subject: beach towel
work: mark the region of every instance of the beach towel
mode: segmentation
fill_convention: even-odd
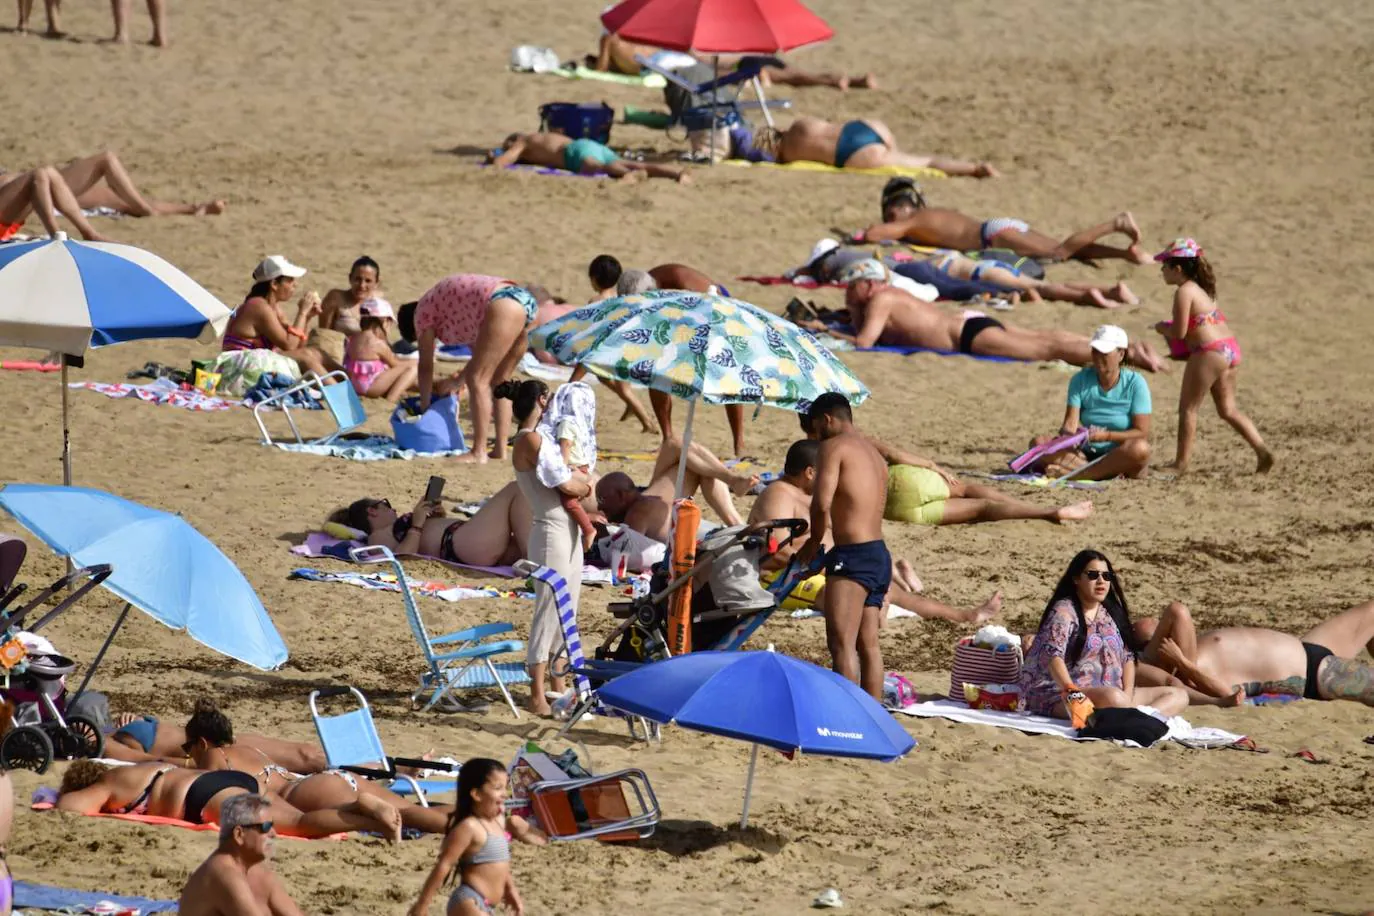
[[[844,288],[845,284],[832,282],[822,284],[813,277],[805,276],[799,276],[791,278],[781,275],[745,275],[737,277],[737,280],[766,286],[781,285],[789,285],[807,289],[828,288]]]
[[[1065,480],[1056,481],[1043,475],[1028,473],[993,473],[969,472],[969,476],[979,477],[1004,482],[1012,482],[1034,487],[1045,488],[1052,487],[1056,488],[1065,487],[1089,490],[1102,490],[1107,488],[1107,481]]]
[[[445,345],[437,348],[435,355],[436,361],[463,361],[471,358],[471,349],[465,345]],[[397,350],[394,355],[399,359],[410,360],[418,360],[419,356],[417,349],[404,352]]]
[[[364,546],[363,541],[345,541],[321,532],[310,532],[305,543],[289,548],[293,554],[312,558],[327,557],[352,562],[348,549]],[[402,557],[412,557],[442,564],[451,568],[467,570],[508,578],[516,578],[518,575],[512,566],[480,566],[451,562],[424,555],[403,554]],[[610,584],[612,571],[584,565],[582,584]]]
[[[264,371],[257,378],[256,382],[243,395],[243,405],[249,407],[279,395],[298,384],[298,380],[291,376],[276,372]],[[307,409],[320,410],[324,409],[323,405],[306,390],[299,390],[267,409],[277,409],[283,404],[292,409]]]
[[[70,912],[101,912],[111,905],[121,910],[133,910],[143,913],[170,912],[178,909],[178,901],[77,890],[19,880],[15,880],[13,886],[13,904],[16,910],[29,908],[42,910]]]
[[[878,346],[863,348],[855,346],[850,342],[828,337],[817,337],[821,344],[837,352],[862,352],[894,354],[903,356],[926,353],[941,356],[955,356],[971,358],[976,360],[1009,363],[1025,362],[1009,357],[965,353],[955,350],[909,346]],[[845,333],[853,333],[846,328]]]
[[[272,442],[270,445],[284,451],[341,458],[357,461],[373,461],[391,459],[412,460],[418,458],[441,458],[464,454],[463,450],[450,450],[431,452],[417,452],[413,450],[400,448],[393,438],[385,436],[371,436],[358,439],[340,439],[328,444]]]
[[[201,832],[218,832],[219,826],[214,823],[203,823],[197,824],[176,818],[172,818],[149,815],[110,813],[103,812],[85,816],[108,818],[154,826],[167,826]],[[31,807],[36,811],[52,810],[55,806],[52,802],[34,802]],[[322,839],[338,840],[344,839],[348,834],[340,833],[328,836]],[[304,840],[309,839],[302,837],[287,837],[282,835],[285,839]]]
[[[913,704],[892,710],[909,716],[942,718],[961,723],[1009,728],[1026,733],[1052,735],[1078,741],[1094,741],[1099,739],[1080,737],[1067,721],[1043,716],[983,709],[973,709],[964,704],[942,699]],[[1244,741],[1246,736],[1208,727],[1194,727],[1183,718],[1177,716],[1166,720],[1150,707],[1137,707],[1165,721],[1169,729],[1164,739],[1176,742],[1187,747],[1207,749],[1232,746]],[[1129,747],[1140,747],[1136,742],[1117,742]]]
[[[657,454],[653,452],[635,452],[613,451],[598,450],[598,460],[605,460],[636,461],[655,461],[657,458]]]
[[[666,87],[667,81],[662,75],[648,72],[633,75],[600,71],[581,65],[570,67],[561,67],[557,69],[541,71],[546,74],[572,80],[586,80],[603,82],[661,90]]]
[[[533,592],[485,587],[450,586],[439,582],[407,578],[407,583],[412,593],[451,602],[481,598],[516,598],[533,599]],[[288,579],[322,582],[342,583],[374,590],[400,592],[400,586],[393,573],[327,572],[311,568],[297,568],[288,575]]]
[[[504,166],[504,170],[520,171],[538,175],[592,179],[606,179],[611,177],[605,174],[574,172],[568,170],[545,166],[521,163]],[[486,168],[492,164],[483,162],[480,166]]]
[[[165,378],[139,385],[120,383],[85,382],[68,383],[70,388],[90,390],[111,398],[124,398],[133,397],[142,401],[197,411],[219,411],[241,406],[240,401],[205,395],[194,388],[184,388]]]
[[[898,166],[887,166],[863,169],[855,168],[838,168],[831,165],[809,161],[799,161],[782,164],[770,162],[753,162],[737,159],[724,159],[722,164],[744,167],[759,168],[805,172],[825,172],[839,174],[870,176],[901,176],[931,179],[947,178],[947,174],[940,170],[928,168],[913,168]]]
[[[241,397],[254,387],[264,373],[275,373],[299,382],[300,376],[299,366],[289,357],[268,349],[252,349],[222,352],[217,355],[209,371],[220,375],[219,390],[225,395]]]

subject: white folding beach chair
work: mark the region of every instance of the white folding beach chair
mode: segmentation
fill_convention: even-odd
[[[271,445],[273,441],[263,417],[265,411],[279,409],[286,418],[297,444],[327,445],[339,437],[361,427],[367,420],[366,411],[348,376],[344,372],[336,370],[323,376],[310,372],[298,383],[254,405],[253,414],[262,436],[262,444]],[[301,392],[319,399],[335,423],[334,431],[322,437],[309,440],[303,438],[291,413],[290,401]]]
[[[520,640],[494,638],[514,630],[513,624],[506,622],[484,624],[443,636],[429,637],[402,566],[388,547],[380,545],[353,548],[349,551],[351,558],[358,563],[389,563],[396,577],[410,628],[425,657],[428,670],[420,675],[418,689],[411,695],[412,702],[418,704],[426,692],[430,695],[422,707],[426,710],[438,705],[449,711],[474,711],[451,694],[457,691],[497,687],[516,718],[521,715],[509,692],[507,685],[529,683],[529,677],[522,662],[498,662],[495,658],[522,652],[525,644]]]

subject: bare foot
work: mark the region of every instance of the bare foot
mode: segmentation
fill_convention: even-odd
[[[546,697],[542,696],[536,697],[533,693],[525,709],[533,715],[544,718],[548,718],[552,716],[552,708]]]
[[[1127,249],[1129,256],[1128,260],[1138,265],[1144,266],[1149,265],[1153,262],[1153,258],[1137,244],[1133,243]]]
[[[360,812],[376,821],[381,833],[392,843],[399,843],[402,835],[402,817],[396,808],[379,797],[360,794],[355,802]]]
[[[488,463],[489,455],[478,452],[474,450],[457,456],[451,460],[459,463],[470,464],[468,463],[483,464]]]
[[[683,168],[679,173],[676,179],[677,183],[684,185],[689,185],[693,183],[693,179],[689,170]]]
[[[743,475],[730,475],[726,481],[729,488],[732,493],[737,496],[743,496],[748,494],[759,482],[759,477],[756,475],[749,476]]]
[[[1246,697],[1245,692],[1243,688],[1237,688],[1234,694],[1227,697],[1221,698],[1217,704],[1219,707],[1228,708],[1244,705]]]
[[[874,73],[870,72],[865,74],[860,79],[851,81],[850,88],[858,88],[872,90],[877,90],[880,88]]]
[[[633,184],[645,180],[649,177],[646,171],[639,169],[630,169],[617,180],[622,183]]]
[[[1141,240],[1141,233],[1138,225],[1132,213],[1128,211],[1123,211],[1114,219],[1114,226],[1115,230],[1124,234],[1129,238],[1133,246],[1139,244]]]
[[[1059,508],[1056,513],[1055,521],[1061,523],[1067,521],[1079,521],[1086,520],[1093,512],[1093,504],[1091,500],[1085,500]]]
[[[154,36],[148,43],[151,47],[165,48],[170,44],[164,36]]]
[[[1272,469],[1274,462],[1274,458],[1272,452],[1266,448],[1261,448],[1258,453],[1258,460],[1256,470],[1256,474],[1263,474],[1267,473]]]
[[[1153,348],[1145,342],[1137,340],[1129,343],[1127,354],[1127,361],[1136,366],[1152,372],[1167,371],[1164,362]]]
[[[976,626],[980,626],[999,613],[1002,605],[1002,597],[999,590],[987,602],[967,615],[966,622]]]
[[[1110,297],[1122,303],[1133,306],[1140,304],[1140,299],[1127,286],[1124,282],[1118,282],[1109,292]]]
[[[976,165],[973,173],[973,177],[980,178],[993,178],[1000,177],[1001,173],[991,163],[985,162],[981,162]]]
[[[657,434],[658,432],[657,428],[651,425],[642,423],[642,433],[647,434]]]
[[[899,582],[908,592],[919,593],[923,590],[923,584],[909,561],[904,558],[899,558],[894,563]]]
[[[1107,309],[1114,309],[1120,307],[1121,303],[1114,301],[1108,299],[1100,289],[1092,288],[1087,291],[1087,295],[1091,303],[1098,308]]]
[[[836,88],[842,92],[847,92],[851,86],[851,82],[848,76],[842,75],[838,79],[836,83]]]
[[[195,215],[221,215],[225,210],[228,204],[223,200],[215,200],[198,205],[195,210]]]
[[[1187,471],[1187,464],[1180,464],[1177,460],[1161,465],[1156,468],[1158,470],[1171,472],[1177,476],[1183,476]]]

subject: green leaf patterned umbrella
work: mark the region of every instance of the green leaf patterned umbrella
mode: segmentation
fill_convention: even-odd
[[[659,390],[689,402],[761,404],[802,412],[823,392],[840,392],[856,405],[868,397],[869,390],[835,355],[808,332],[786,320],[749,303],[713,294],[657,289],[643,294],[620,297],[579,309],[535,329],[530,335],[530,348],[547,350],[565,365],[583,365],[596,374]]]

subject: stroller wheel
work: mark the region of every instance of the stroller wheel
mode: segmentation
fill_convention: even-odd
[[[35,726],[19,726],[9,731],[0,742],[0,765],[7,769],[28,769],[40,774],[44,773],[52,762],[54,754],[53,745],[47,734]]]
[[[74,715],[67,717],[68,728],[65,732],[57,728],[51,736],[56,756],[63,759],[90,758],[100,757],[104,748],[104,737],[94,721],[84,716]]]

